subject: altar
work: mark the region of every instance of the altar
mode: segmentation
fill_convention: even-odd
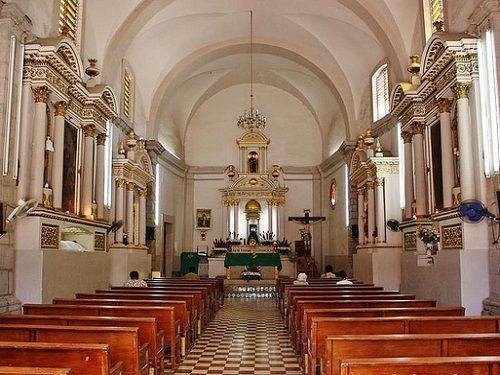
[[[209,270],[209,277],[214,278],[218,276],[228,276],[227,270],[225,267],[225,262],[226,256],[222,255],[208,258]],[[296,277],[295,267],[296,265],[295,261],[291,261],[289,256],[285,255],[281,255],[274,253],[273,255],[279,258],[279,262],[281,263],[281,268],[279,271],[279,276],[287,276],[292,278]],[[229,269],[229,275],[230,279],[240,279],[241,272],[246,267],[243,265],[232,265]],[[275,266],[268,266],[270,267],[263,266],[261,270],[263,280],[271,280],[275,278],[274,269]],[[231,264],[234,260],[230,260]]]

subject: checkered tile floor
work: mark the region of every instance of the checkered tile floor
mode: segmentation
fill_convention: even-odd
[[[297,358],[292,347],[278,310],[274,301],[265,299],[237,299],[233,300],[226,300],[225,305],[199,338],[195,346],[181,364],[174,375],[188,374],[199,375],[211,374],[230,375],[250,374],[261,375],[302,375]]]

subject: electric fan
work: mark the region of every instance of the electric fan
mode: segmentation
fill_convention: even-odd
[[[458,208],[458,213],[462,221],[469,223],[478,223],[482,221],[485,217],[491,220],[497,220],[494,214],[488,211],[485,207],[483,203],[477,200],[467,200],[462,202]]]

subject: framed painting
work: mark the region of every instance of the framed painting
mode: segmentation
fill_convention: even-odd
[[[199,229],[207,229],[211,228],[211,209],[205,209],[199,208],[197,209],[196,210],[196,218],[195,216],[196,222],[196,228]]]

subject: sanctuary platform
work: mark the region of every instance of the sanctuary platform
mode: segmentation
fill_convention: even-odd
[[[224,280],[224,294],[225,298],[276,298],[276,283],[272,280],[243,280],[239,279],[237,280]]]

